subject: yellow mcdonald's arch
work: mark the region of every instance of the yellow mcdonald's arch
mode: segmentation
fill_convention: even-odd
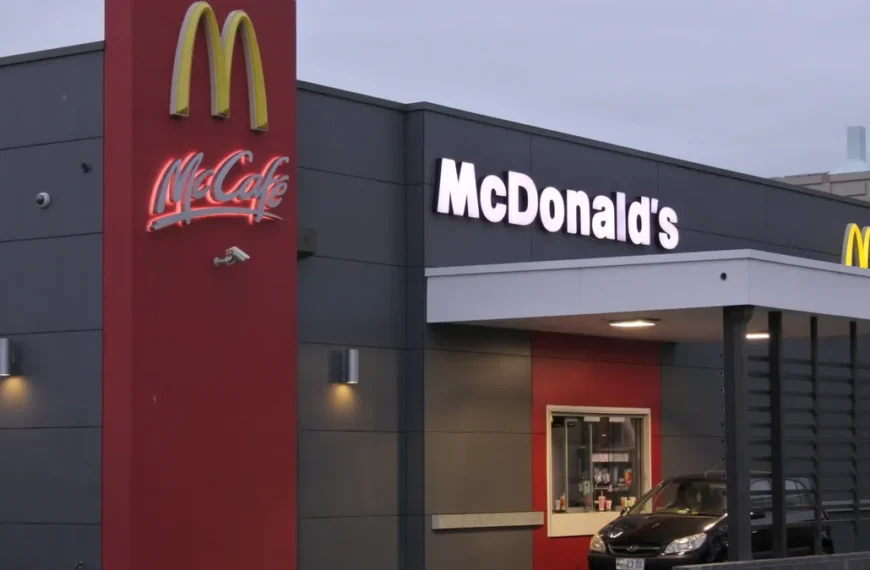
[[[190,88],[193,53],[198,30],[202,28],[206,36],[210,64],[211,104],[211,113],[214,117],[225,118],[230,116],[230,90],[233,54],[236,38],[241,34],[246,61],[250,122],[251,129],[257,131],[268,131],[267,97],[260,50],[253,24],[249,16],[242,10],[232,11],[227,17],[221,31],[214,11],[207,1],[197,1],[189,7],[180,30],[175,57],[170,100],[170,114],[174,116],[187,117],[190,110]]]
[[[856,252],[859,267],[865,269],[870,268],[870,226],[861,228],[855,223],[851,223],[846,226],[843,243],[842,252],[842,263],[847,266],[854,266]]]

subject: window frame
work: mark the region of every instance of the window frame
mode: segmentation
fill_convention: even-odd
[[[554,513],[552,507],[554,503],[552,480],[552,424],[554,415],[579,415],[620,416],[640,419],[642,423],[642,438],[643,450],[641,492],[638,498],[649,491],[652,487],[651,461],[652,457],[651,432],[651,408],[605,407],[550,405],[546,406],[546,492],[547,498],[546,507],[547,537],[577,537],[594,535],[604,526],[619,516],[619,512],[578,512]]]

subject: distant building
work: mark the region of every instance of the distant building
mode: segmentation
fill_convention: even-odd
[[[847,130],[847,159],[841,166],[829,172],[792,175],[775,179],[778,181],[810,188],[842,196],[846,196],[870,202],[870,165],[867,161],[866,152],[866,129],[862,126],[849,126]]]

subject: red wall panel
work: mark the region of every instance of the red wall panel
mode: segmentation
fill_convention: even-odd
[[[660,457],[660,421],[661,399],[660,345],[656,343],[541,333],[535,333],[532,343],[533,501],[534,510],[547,512],[546,441],[546,406],[551,405],[649,408],[651,412],[651,460],[653,485],[659,480],[661,474]],[[535,570],[587,570],[586,557],[590,537],[547,538],[546,525],[534,531],[533,541]]]
[[[231,75],[231,116],[223,120],[211,117],[208,60],[205,38],[200,29],[193,58],[190,111],[186,119],[170,117],[170,91],[177,39],[191,0],[105,0],[104,126],[104,386],[102,566],[105,570],[292,569],[296,567],[296,191],[296,112],[295,3],[291,0],[211,1],[220,27],[231,10],[243,9],[252,18],[262,55],[268,99],[269,127],[267,133],[250,130],[244,52],[237,40]],[[289,176],[287,194],[272,211],[284,219],[251,224],[244,218],[212,218],[146,232],[152,189],[167,161],[200,150],[206,158],[202,168],[212,168],[228,153],[242,149],[253,151],[253,161],[230,173],[231,180],[260,170],[272,156],[289,156],[282,173]],[[233,245],[252,255],[246,263],[216,268],[211,261]]]

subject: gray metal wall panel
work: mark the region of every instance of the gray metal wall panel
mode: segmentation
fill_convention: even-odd
[[[405,496],[405,515],[423,515],[426,511],[425,483],[427,475],[427,470],[425,440],[425,434],[421,432],[408,432],[406,436],[406,450],[405,485],[406,489]]]
[[[479,570],[483,569],[514,570],[529,570],[533,568],[533,535],[531,529],[488,529],[452,532],[430,532],[426,534],[426,570]]]
[[[663,366],[661,372],[662,396],[661,407],[661,435],[666,436],[710,436],[721,437],[724,432],[722,425],[724,421],[724,377],[720,371],[712,368],[692,368]]]
[[[101,428],[71,428],[67,429],[0,429],[0,457],[8,458],[7,467],[0,471],[0,523],[26,523],[99,524],[101,519]]]
[[[535,227],[532,231],[532,257],[534,261],[545,261],[599,257],[613,257],[661,254],[665,251],[657,247],[640,247],[632,244],[566,234],[551,234]],[[839,262],[840,255],[836,255],[729,236],[681,228],[679,245],[676,251],[683,253],[743,249],[754,249],[822,261]]]
[[[693,367],[722,369],[724,365],[722,343],[667,343],[662,345],[661,366],[682,367]]]
[[[360,569],[383,570],[403,568],[402,560],[404,556],[404,519],[399,517],[349,517],[345,518],[306,519],[300,520],[299,533],[299,542],[301,546],[299,556],[299,566],[301,570],[319,570]]]
[[[298,156],[298,165],[303,168],[401,184],[404,184],[404,144],[405,140],[404,115],[399,111],[308,91],[300,90],[298,94],[297,136],[299,141]]]
[[[405,262],[405,190],[403,185],[300,168],[298,172],[298,215],[305,228],[317,230],[317,253],[319,257],[346,259],[402,266]]]
[[[300,403],[298,421],[301,430],[396,431],[401,430],[402,404],[402,385],[403,372],[402,351],[394,349],[359,348],[359,373],[363,381],[353,387],[336,383],[341,346],[300,343],[298,355],[298,398]]]
[[[3,127],[0,131],[0,148],[9,148],[102,136],[103,55],[101,51],[71,56],[0,67],[0,83],[3,87],[0,109]]]
[[[19,375],[0,380],[0,455],[8,460],[0,475],[0,567],[17,569],[72,568],[81,560],[87,568],[100,569],[102,374],[102,202],[103,52],[55,50],[52,54],[0,63],[0,83],[4,88],[0,103],[0,167],[5,189],[0,195],[0,258],[5,278],[0,281],[0,335],[11,339]],[[38,192],[49,192],[52,201],[49,208],[39,209],[34,201]]]
[[[425,407],[425,351],[410,349],[404,352],[402,391],[403,413],[402,421],[403,429],[409,432],[423,432],[425,423],[424,413]]]
[[[400,481],[400,467],[405,437],[399,433],[300,431],[299,436],[299,488],[303,490],[299,495],[299,515],[300,519],[313,518],[399,515],[402,498]]]
[[[102,139],[89,139],[79,141],[4,150],[0,152],[0,171],[3,175],[3,191],[0,195],[0,241],[17,240],[102,232]],[[49,192],[51,199],[50,207],[43,209],[37,207],[35,199],[39,192]],[[87,164],[90,170],[85,172],[81,164]]]
[[[654,161],[581,145],[571,142],[543,136],[533,136],[531,142],[531,170],[530,174],[540,190],[547,186],[554,186],[562,190],[569,189],[585,191],[591,195],[608,194],[619,191],[624,192],[630,196],[639,196],[658,197],[658,163]]]
[[[425,548],[426,540],[427,525],[423,516],[408,516],[405,520],[405,547],[404,570],[425,570],[426,546]]]
[[[532,135],[503,127],[463,119],[434,112],[426,112],[424,119],[424,162],[425,184],[431,187],[436,183],[436,162],[440,157],[475,163],[479,178],[491,173],[502,174],[507,167],[528,174],[531,169],[531,151]]]
[[[482,353],[527,356],[531,356],[531,333],[527,331],[462,325],[439,324],[426,326],[426,347],[432,349]]]
[[[18,524],[8,524],[0,523],[0,542],[3,546],[0,550],[0,568],[7,570],[72,570],[78,562],[85,562],[85,570],[101,570],[101,530],[99,525]]]
[[[766,221],[765,202],[765,187],[740,180],[660,163],[658,170],[659,197],[663,204],[672,207],[678,214],[680,228],[764,242]]]
[[[0,243],[0,263],[6,274],[15,278],[0,280],[0,334],[23,334],[27,333],[101,329],[102,323],[102,235],[88,235],[83,236]]]
[[[515,356],[461,352],[426,351],[424,414],[426,432],[487,432],[527,434],[531,432],[531,358],[524,356]]]
[[[424,226],[427,215],[424,211],[426,194],[424,185],[405,185],[405,209],[406,265],[410,268],[424,266],[425,240],[425,231]]]
[[[305,342],[377,347],[403,347],[405,339],[405,296],[404,269],[399,267],[321,258],[315,256],[300,263],[298,271],[299,319],[299,341]]]
[[[867,225],[870,214],[866,206],[834,201],[777,188],[771,188],[766,191],[765,209],[767,213],[766,224],[767,239],[771,242],[793,247],[827,253],[839,259],[846,224],[854,222],[862,225]]]
[[[731,236],[725,236],[718,234],[685,229],[680,229],[680,243],[676,251],[688,253],[693,252],[716,251],[740,249],[752,249],[822,261],[835,262],[839,261],[839,255],[834,255],[759,241],[755,241]],[[662,250],[654,250],[659,253]]]
[[[661,439],[661,461],[663,477],[703,471],[716,467],[724,468],[724,464],[718,464],[724,455],[724,376],[722,370],[722,346],[718,343],[681,343],[664,345],[662,351],[661,382],[662,386]]]
[[[427,113],[423,111],[415,111],[405,114],[405,183],[420,186],[425,184],[425,122]]]
[[[422,349],[426,344],[427,328],[426,319],[426,280],[423,268],[418,266],[405,268],[406,300],[406,312],[405,316],[406,332],[406,347],[410,349]]]
[[[531,434],[469,433],[444,433],[430,432],[425,434],[425,457],[426,467],[425,480],[426,514],[453,514],[503,512],[520,512],[532,510],[531,451]]]
[[[344,94],[301,89],[298,102],[299,174],[299,226],[316,230],[318,246],[315,256],[299,262],[299,340],[298,384],[299,444],[299,556],[300,570],[329,570],[340,567],[397,570],[403,565],[405,523],[398,515],[406,510],[406,433],[407,372],[411,368],[405,349],[410,325],[406,299],[408,224],[405,173],[406,118],[401,111],[356,100]],[[353,386],[332,384],[338,363],[339,349],[351,347],[360,349],[360,383]],[[414,302],[423,308],[422,268]],[[418,251],[422,246],[422,228],[416,238]],[[341,536],[341,548],[336,548],[335,536]]]
[[[564,233],[550,234],[537,227],[532,227],[531,232],[531,261],[545,261],[588,258],[593,257],[614,257],[630,255],[648,255],[662,252],[658,247],[641,247],[628,243],[605,240],[598,240],[594,238]],[[684,236],[684,232],[680,232],[681,240]]]
[[[94,427],[102,425],[102,335],[99,331],[14,336],[10,338],[19,367],[17,371],[18,377],[0,381],[0,428]]]
[[[662,477],[665,478],[676,475],[702,472],[715,468],[724,469],[724,437],[696,436],[661,436],[661,455]]]
[[[435,186],[427,185],[424,190],[424,226],[425,234],[424,255],[425,265],[429,267],[497,263],[531,262],[531,243],[532,227],[521,228],[504,224],[493,224],[481,219],[471,219],[439,214],[434,212]],[[434,160],[427,160],[427,164],[434,163]],[[482,174],[484,169],[478,168]]]

